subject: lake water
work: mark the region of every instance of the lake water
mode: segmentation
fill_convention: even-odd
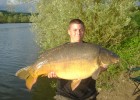
[[[16,71],[21,68],[26,66],[32,63],[37,59],[39,50],[34,40],[35,40],[34,32],[33,34],[30,30],[31,25],[26,23],[23,24],[0,24],[0,100],[30,100],[31,98],[30,94],[26,88],[25,85],[24,81],[19,79],[15,76]]]

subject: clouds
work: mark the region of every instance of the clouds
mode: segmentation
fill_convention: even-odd
[[[22,3],[18,0],[0,0],[0,6],[3,5],[3,6],[10,5],[16,5]]]
[[[17,5],[21,3],[17,0],[7,0],[7,3],[5,4],[10,5]]]
[[[0,5],[20,5],[20,4],[31,4],[31,3],[35,3],[40,0],[27,0],[27,1],[26,0],[25,1],[24,0],[0,0]],[[23,1],[24,1],[24,2]],[[25,2],[26,1],[26,2]]]
[[[0,10],[8,10],[9,11],[10,10],[18,12],[34,12],[35,10],[35,5],[37,1],[40,1],[38,0],[28,0],[30,1],[27,0],[27,2],[22,2],[22,0],[0,0]]]

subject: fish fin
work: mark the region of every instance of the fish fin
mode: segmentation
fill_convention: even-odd
[[[73,80],[71,84],[71,87],[72,91],[76,89],[79,84],[80,84],[81,80],[77,79],[78,80]]]
[[[92,75],[92,79],[96,80],[98,77],[101,71],[99,67]]]
[[[37,80],[37,78],[35,78],[30,75],[26,80],[26,86],[30,91],[33,85]]]
[[[30,75],[29,71],[30,67],[30,66],[23,68],[17,71],[15,75],[16,76],[17,76],[21,79],[26,80]]]

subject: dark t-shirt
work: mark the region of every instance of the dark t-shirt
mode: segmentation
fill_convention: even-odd
[[[96,88],[95,84],[96,86],[96,81],[94,80],[90,77],[86,79],[84,79],[82,80],[77,88],[73,91],[71,89],[71,82],[73,81],[61,79],[58,79],[57,84],[57,94],[60,95],[70,98],[76,100],[83,100],[93,95],[96,95],[96,91],[97,93]]]
[[[77,88],[73,91],[71,89],[71,82],[73,81],[69,80],[59,79],[57,81],[57,89],[56,93],[57,95],[61,95],[75,100],[83,100],[93,95],[96,95],[97,91],[96,90],[96,81],[90,77],[86,79],[84,79],[82,80]],[[83,43],[86,43],[84,40]]]

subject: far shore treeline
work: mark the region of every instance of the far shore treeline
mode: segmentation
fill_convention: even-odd
[[[31,13],[19,12],[11,12],[4,10],[0,10],[0,23],[30,23],[30,19]]]

